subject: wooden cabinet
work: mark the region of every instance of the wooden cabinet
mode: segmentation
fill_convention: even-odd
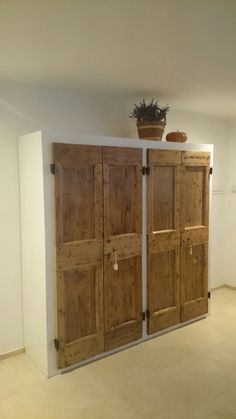
[[[58,339],[59,343],[58,366],[64,367],[142,338],[142,250],[142,150],[133,148],[104,147],[61,144],[54,144],[56,209]],[[208,288],[207,267],[208,233],[209,169],[210,153],[147,149],[149,172],[147,178],[147,223],[148,241],[147,264],[147,297],[148,315],[147,330],[149,335],[204,314],[208,311]]]
[[[209,185],[210,153],[192,152],[182,152],[182,221],[181,244],[181,321],[185,321],[206,313],[208,310],[208,265],[209,217]]]
[[[142,151],[138,149],[60,144],[53,144],[55,172],[56,228],[57,265],[57,302],[58,324],[58,367],[64,367],[91,357],[102,352],[110,350],[136,340],[142,338],[141,238],[142,230],[141,208],[142,198]]]
[[[206,314],[208,310],[208,227],[209,205],[209,185],[210,153],[198,152],[148,150],[148,161],[150,174],[147,181],[148,192],[147,196],[148,220],[148,253],[147,276],[148,302],[148,335],[177,324],[197,317]]]
[[[105,350],[107,351],[142,338],[142,281],[141,272],[142,218],[142,153],[141,149],[129,148],[103,147],[104,214],[104,305],[105,327]]]
[[[175,144],[126,139],[90,138],[70,141],[56,140],[40,131],[20,138],[19,143],[19,159],[21,199],[22,261],[24,297],[24,327],[26,351],[47,377],[57,374],[61,369],[73,365],[79,365],[136,342],[143,341],[183,322],[203,316],[208,312],[208,287],[209,265],[208,254],[209,232],[209,168],[212,145]],[[37,251],[33,244],[37,242]]]
[[[57,271],[57,314],[59,347],[58,356],[58,367],[65,367],[104,351],[103,276],[103,202],[101,198],[103,190],[102,167],[102,148],[63,144],[54,144],[53,150],[55,169],[56,230],[56,247],[57,253],[56,257]]]
[[[147,280],[148,298],[148,309],[149,313],[148,326],[148,334],[163,330],[180,322],[180,236],[181,226],[180,227],[181,216],[181,152],[165,150],[148,150],[148,162],[150,173],[147,179],[147,198],[148,248]]]

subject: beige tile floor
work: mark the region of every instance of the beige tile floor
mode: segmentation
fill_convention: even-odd
[[[224,288],[213,292],[211,316],[205,319],[127,350],[66,374],[49,379],[44,378],[38,370],[24,354],[0,362],[0,419],[236,419],[236,291]]]

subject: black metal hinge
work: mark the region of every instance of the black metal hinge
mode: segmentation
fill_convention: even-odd
[[[59,340],[58,339],[54,339],[54,346],[57,352],[58,352],[60,347]]]
[[[208,291],[208,299],[211,299],[211,291]]]
[[[143,166],[142,169],[142,175],[149,175],[150,173],[150,167],[148,166]]]
[[[214,174],[213,173],[213,167],[210,167],[209,172],[210,175]]]
[[[150,310],[147,309],[146,311],[142,312],[142,319],[144,322],[146,318],[149,319],[150,319]]]
[[[55,175],[56,169],[56,164],[55,163],[51,163],[50,165],[50,169],[52,174]]]

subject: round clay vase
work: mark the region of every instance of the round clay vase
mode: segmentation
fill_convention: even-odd
[[[139,138],[140,139],[152,140],[161,141],[165,127],[166,123],[163,121],[137,121],[137,127]]]
[[[183,143],[187,141],[187,134],[183,132],[181,132],[177,130],[176,132],[171,132],[166,135],[166,141],[173,142],[179,142]]]

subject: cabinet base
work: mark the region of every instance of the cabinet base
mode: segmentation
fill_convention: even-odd
[[[132,347],[133,347],[139,344],[157,337],[167,333],[181,328],[190,324],[191,324],[208,317],[209,313],[205,314],[174,326],[172,326],[164,330],[154,333],[151,335],[144,334],[143,338],[128,344],[112,350],[110,351],[104,352],[72,366],[63,369],[57,370],[56,369],[55,374],[51,375],[51,376],[59,374],[63,374],[71,372],[71,371],[98,360]]]

